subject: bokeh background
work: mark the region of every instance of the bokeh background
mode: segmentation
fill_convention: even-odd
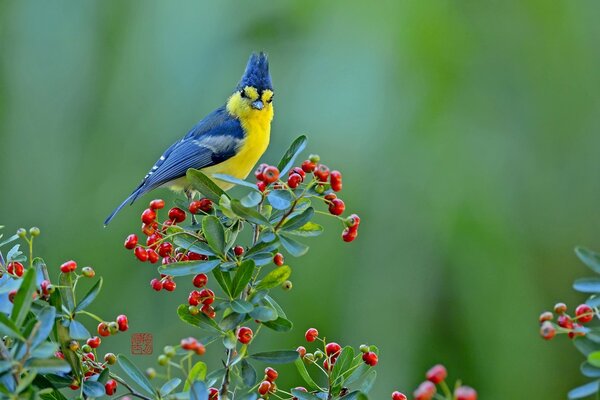
[[[154,332],[155,356],[163,346],[195,332],[178,320],[173,309],[186,298],[184,289],[171,294],[150,291],[151,267],[137,263],[121,245],[126,234],[139,229],[139,213],[153,196],[172,198],[168,192],[157,192],[128,208],[105,230],[101,223],[109,212],[133,189],[162,151],[200,118],[223,102],[237,83],[251,50],[267,50],[277,95],[271,147],[262,160],[274,163],[294,137],[305,132],[311,140],[307,152],[319,152],[327,163],[345,172],[344,200],[363,217],[360,238],[352,246],[340,242],[337,224],[319,239],[312,239],[310,255],[290,262],[295,269],[293,292],[277,294],[296,326],[292,333],[263,336],[259,347],[294,347],[301,343],[305,328],[315,326],[330,338],[347,344],[376,343],[381,349],[379,379],[372,398],[387,398],[393,389],[412,391],[432,363],[445,362],[451,374],[478,388],[482,399],[562,399],[570,387],[586,381],[577,373],[581,357],[565,338],[547,344],[538,338],[537,314],[561,299],[573,306],[584,299],[569,288],[573,279],[588,273],[571,252],[576,243],[599,248],[600,148],[600,53],[598,49],[600,3],[592,1],[344,1],[161,2],[160,1],[0,1],[0,222],[9,229],[39,225],[43,233],[36,251],[55,267],[68,258],[94,266],[106,280],[105,290],[93,308],[106,317],[128,313],[133,332]],[[129,352],[129,334],[106,339],[105,350]],[[136,357],[141,366],[153,365],[154,357]],[[299,383],[288,376],[281,381],[290,385]]]

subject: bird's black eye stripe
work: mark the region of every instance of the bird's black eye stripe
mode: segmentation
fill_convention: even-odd
[[[242,89],[240,93],[241,97],[244,98],[248,98],[248,97],[244,89]]]
[[[267,103],[271,103],[273,101],[274,95],[274,94],[269,98],[271,99],[267,100]]]

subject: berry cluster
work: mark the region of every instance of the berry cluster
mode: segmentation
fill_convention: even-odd
[[[442,364],[438,364],[430,368],[426,373],[426,380],[419,385],[413,394],[415,400],[430,400],[434,398],[441,398],[449,400],[477,400],[477,392],[471,387],[461,385],[459,380],[455,385],[453,392],[450,389],[446,381],[447,377],[447,370]],[[402,399],[406,399],[406,397],[398,392],[394,392],[392,395],[392,400]],[[440,388],[440,392],[438,395],[438,386]]]
[[[173,358],[178,355],[182,356],[180,364],[181,366],[184,360],[190,359],[193,355],[201,356],[205,354],[206,350],[205,346],[194,337],[182,338],[178,346],[172,346],[168,345],[163,348],[163,352],[157,359],[158,365],[162,366],[179,365],[173,362]],[[156,371],[151,368],[146,371],[146,375],[151,379],[155,377]]]
[[[108,322],[104,321],[100,322],[97,327],[97,331],[100,336],[104,337],[117,334],[119,331],[123,332],[128,330],[129,326],[128,325],[128,320],[126,315],[119,315],[115,321]]]
[[[586,304],[581,304],[575,308],[575,316],[573,317],[567,313],[567,305],[564,303],[557,303],[554,307],[554,312],[546,311],[540,314],[539,318],[540,326],[540,334],[545,340],[550,340],[558,333],[566,333],[570,339],[577,337],[586,335],[587,330],[583,325],[592,321],[595,315],[597,315],[597,310]],[[553,322],[556,313],[556,323]]]

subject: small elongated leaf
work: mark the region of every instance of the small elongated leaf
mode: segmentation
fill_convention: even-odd
[[[62,303],[63,306],[66,307],[69,312],[73,311],[75,306],[75,302],[72,290],[66,289],[71,287],[73,283],[72,280],[72,273],[61,273],[59,278],[59,282],[61,287],[59,290]]]
[[[181,379],[177,378],[172,378],[172,379],[168,381],[164,384],[161,386],[160,391],[159,390],[161,396],[166,396],[172,392],[181,382]]]
[[[44,341],[38,345],[31,353],[31,358],[48,358],[52,357],[55,353],[59,349],[58,344],[48,341]]]
[[[61,359],[57,358],[53,358],[49,359],[31,359],[26,362],[26,366],[29,368],[34,368],[41,374],[46,374],[50,373],[55,374],[67,373],[71,371],[71,368],[67,362]]]
[[[371,369],[366,375],[360,386],[360,390],[364,393],[368,393],[372,388],[375,382],[377,376],[377,372],[375,369]]]
[[[121,354],[118,357],[118,361],[119,365],[124,372],[143,390],[147,393],[153,396],[155,392],[150,382],[143,372],[139,370],[137,366],[131,362],[128,358]]]
[[[269,253],[266,253],[262,252],[264,253],[253,254],[253,255],[249,257],[254,261],[257,266],[261,266],[269,264],[273,261],[273,254]]]
[[[272,308],[276,310],[279,316],[282,317],[287,318],[287,317],[284,311],[281,307],[271,296],[267,295],[263,298]]]
[[[240,265],[233,280],[231,293],[233,298],[237,297],[242,293],[244,289],[248,284],[252,276],[255,269],[255,265],[254,261],[250,259],[245,259]]]
[[[32,297],[36,287],[36,270],[30,267],[25,273],[20,287],[14,299],[13,307],[11,315],[11,319],[17,327],[21,327],[24,321],[26,316],[30,309],[33,298]]]
[[[585,337],[578,337],[573,340],[573,342],[575,346],[583,355],[587,357],[590,354],[596,351],[596,344],[592,341]]]
[[[272,321],[267,321],[263,322],[263,325],[270,329],[280,332],[289,332],[293,327],[293,326],[292,322],[282,317],[278,317],[278,318]]]
[[[321,400],[320,398],[310,393],[301,391],[297,389],[292,389],[291,391],[292,395],[300,400]]]
[[[288,251],[293,257],[299,257],[305,254],[309,250],[308,246],[292,238],[287,234],[281,233],[279,237],[281,243],[287,252]]]
[[[241,371],[242,377],[244,384],[248,387],[252,387],[256,384],[257,378],[257,373],[253,366],[245,360],[242,360],[241,365]]]
[[[250,188],[256,191],[258,191],[258,189],[256,185],[229,175],[223,174],[214,174],[211,176],[215,179],[226,182]]]
[[[600,351],[595,351],[587,355],[587,362],[591,365],[595,367],[600,367]]]
[[[571,400],[581,399],[592,395],[598,392],[599,386],[598,381],[594,381],[583,385],[571,390],[568,394],[568,398]]]
[[[191,168],[187,170],[186,175],[187,179],[195,190],[199,192],[205,197],[209,198],[212,202],[218,203],[221,196],[226,194],[218,185],[214,183],[212,179],[196,169]]]
[[[14,235],[5,240],[1,242],[0,243],[0,247],[1,247],[7,244],[17,240],[19,238],[17,234],[14,234]]]
[[[197,380],[204,381],[206,378],[207,370],[207,366],[203,361],[198,361],[192,368],[189,373],[184,385],[183,391],[185,392],[189,390],[191,384]]]
[[[192,386],[189,393],[189,400],[208,400],[208,394],[209,396],[208,390],[206,384],[202,381],[196,381]]]
[[[277,210],[287,210],[292,204],[293,198],[292,194],[288,190],[282,189],[280,190],[273,190],[267,194],[267,198],[272,207]]]
[[[248,208],[255,207],[262,201],[262,195],[258,192],[253,191],[249,193],[240,200],[241,205]]]
[[[70,322],[69,329],[69,335],[70,335],[72,339],[77,339],[82,340],[90,337],[91,336],[89,332],[85,327],[84,325],[75,320],[71,320]]]
[[[354,357],[354,349],[349,346],[345,346],[342,350],[337,359],[333,367],[331,374],[331,379],[334,387],[340,388],[344,381],[339,377],[343,372],[350,368]]]
[[[0,334],[19,339],[20,340],[25,341],[25,338],[21,334],[18,328],[12,320],[8,318],[5,314],[0,312]]]
[[[212,216],[208,216],[203,219],[202,224],[202,228],[204,235],[207,240],[208,244],[212,250],[216,253],[220,255],[224,255],[225,245],[226,245],[225,238],[224,230],[222,225],[216,217]]]
[[[600,254],[582,247],[576,247],[575,252],[578,258],[587,266],[593,271],[600,274]]]
[[[585,303],[591,307],[600,307],[600,296],[591,296]]]
[[[239,299],[235,299],[237,300],[232,301],[230,305],[233,310],[234,311],[241,314],[252,312],[254,308],[253,304],[247,301]]]
[[[99,293],[102,287],[103,281],[102,276],[100,278],[82,299],[75,308],[75,312],[82,310],[88,307],[95,299]]]
[[[29,388],[33,381],[36,377],[37,375],[37,371],[33,370],[32,370],[29,374],[24,376],[19,383],[19,384],[15,391],[16,393],[20,393],[24,391],[25,389]]]
[[[263,306],[258,306],[252,310],[249,314],[253,319],[263,322],[264,321],[273,321],[277,319],[277,314],[275,310],[271,308]]]
[[[306,136],[302,135],[294,140],[281,159],[278,164],[278,168],[280,172],[280,175],[283,175],[289,171],[293,165],[296,157],[305,149],[307,142]]]
[[[298,352],[294,350],[282,350],[278,351],[273,351],[257,353],[250,355],[249,357],[256,360],[274,364],[285,364],[294,362],[299,356]]]
[[[584,293],[600,293],[600,278],[594,278],[581,278],[576,280],[573,285],[573,288],[578,291]]]
[[[215,279],[219,284],[222,289],[229,298],[233,298],[231,291],[231,287],[232,283],[231,280],[230,273],[226,271],[223,271],[219,268],[217,268],[212,271]]]
[[[584,376],[592,378],[600,378],[600,368],[594,366],[587,362],[583,362],[580,367],[581,372]]]
[[[177,308],[177,313],[181,320],[189,324],[209,331],[215,333],[222,333],[218,326],[214,320],[201,313],[194,315],[189,313],[188,305],[182,304]]]
[[[305,365],[303,359],[299,358],[294,361],[294,363],[301,377],[311,390],[319,390],[319,387],[314,381],[308,372]]]
[[[316,223],[309,221],[301,227],[297,229],[289,231],[286,230],[286,234],[303,237],[315,237],[321,235],[323,232],[323,227]]]
[[[307,224],[313,218],[314,214],[314,207],[309,207],[301,213],[289,219],[282,224],[282,229],[289,231],[295,230],[300,228]]]
[[[221,260],[215,259],[214,260],[202,261],[188,261],[178,262],[162,265],[158,267],[158,272],[162,274],[174,276],[180,276],[193,275],[201,273],[207,273],[211,271],[218,266],[221,262]]]
[[[269,289],[280,285],[288,279],[291,275],[291,268],[285,264],[284,266],[278,267],[269,272],[259,283],[255,289],[259,290]]]
[[[248,257],[252,255],[260,253],[271,252],[278,248],[279,244],[279,242],[276,238],[275,240],[266,242],[264,241],[260,242],[246,252],[246,257]]]
[[[359,391],[354,391],[350,393],[341,398],[344,400],[368,400],[368,398],[366,394]]]
[[[173,238],[173,241],[176,246],[184,248],[190,251],[208,256],[214,256],[215,252],[209,247],[207,243],[202,242],[190,234],[188,235],[178,235]]]
[[[270,222],[261,214],[255,209],[243,206],[240,201],[236,199],[231,199],[231,207],[233,212],[240,217],[254,224],[261,225],[265,225],[270,226]]]
[[[246,317],[246,315],[244,314],[240,314],[236,312],[232,312],[232,313],[227,316],[228,317],[223,318],[219,324],[219,327],[224,331],[235,329]]]
[[[83,392],[86,396],[91,397],[100,397],[104,395],[105,393],[105,388],[103,384],[99,382],[90,380],[85,380],[83,384]]]
[[[31,347],[35,349],[39,345],[47,339],[54,326],[54,322],[56,315],[56,311],[54,307],[46,306],[39,312],[38,317],[38,321],[40,325],[37,331],[30,339],[31,343]]]

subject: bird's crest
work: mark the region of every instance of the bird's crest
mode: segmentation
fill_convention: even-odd
[[[244,73],[236,89],[240,90],[247,86],[250,86],[255,88],[261,92],[266,89],[273,90],[269,69],[267,55],[262,52],[257,53],[252,53],[249,59]]]

